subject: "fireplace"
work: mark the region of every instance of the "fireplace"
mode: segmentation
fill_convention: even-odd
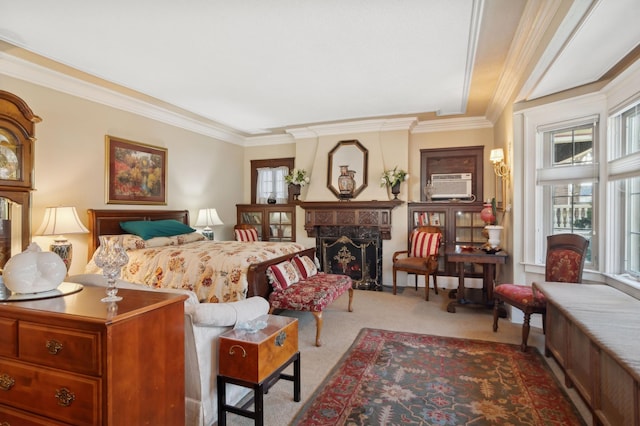
[[[305,211],[305,226],[308,236],[316,238],[316,253],[323,271],[329,273],[339,273],[349,275],[354,283],[354,288],[368,290],[382,291],[382,258],[383,240],[391,238],[391,210],[402,201],[364,202],[351,201],[347,202],[304,202],[300,204]]]
[[[348,275],[352,278],[355,288],[369,290],[382,290],[381,276],[382,266],[382,242],[379,233],[376,229],[369,230],[364,228],[350,227],[322,227],[316,239],[316,248],[322,269],[325,273],[335,273]]]

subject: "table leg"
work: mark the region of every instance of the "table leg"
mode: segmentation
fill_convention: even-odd
[[[264,382],[257,386],[255,390],[254,401],[254,420],[256,426],[264,426]]]
[[[450,302],[447,306],[447,311],[451,313],[456,313],[456,304],[464,304],[468,302],[465,299],[464,276],[464,262],[459,262],[457,263],[459,270],[459,282],[457,292],[457,299]]]
[[[294,362],[294,402],[300,402],[301,398],[301,359],[299,351],[297,357]]]
[[[486,294],[486,298],[485,303],[489,303],[493,304],[493,290],[495,275],[495,264],[484,264],[483,267],[484,276],[483,279],[483,286]]]
[[[226,426],[226,411],[224,407],[226,403],[226,384],[224,380],[221,376],[217,376],[217,394],[218,416],[218,426]]]

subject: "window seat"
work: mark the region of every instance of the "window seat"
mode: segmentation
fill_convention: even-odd
[[[565,372],[566,387],[575,387],[592,412],[594,425],[609,424],[640,425],[640,400],[638,396],[640,388],[640,341],[637,337],[640,326],[640,300],[607,285],[587,284],[576,285],[546,282],[533,284],[534,288],[542,292],[547,299],[545,355],[554,357]]]

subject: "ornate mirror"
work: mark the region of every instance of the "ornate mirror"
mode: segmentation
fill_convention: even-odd
[[[368,151],[358,140],[348,140],[346,141],[341,141],[329,152],[328,161],[327,187],[340,199],[354,198],[362,192],[367,186]],[[341,181],[346,174],[353,179],[353,186],[347,190],[344,185],[341,186]]]
[[[30,193],[33,189],[32,175],[33,171],[33,146],[35,130],[35,124],[41,121],[31,110],[23,100],[11,93],[0,90],[0,269],[12,255],[25,250],[31,240],[30,213]]]

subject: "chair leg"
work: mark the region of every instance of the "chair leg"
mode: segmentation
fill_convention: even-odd
[[[320,345],[321,347],[320,335],[322,330],[323,322],[322,315],[322,311],[318,311],[320,312],[312,312],[313,315],[315,319],[316,325],[316,340],[315,345],[319,347]]]
[[[437,277],[437,273],[434,272],[433,274],[434,290],[436,295],[438,295]]]
[[[414,280],[415,288],[416,292],[418,288],[417,282],[418,280],[417,278],[417,274],[414,274]]]
[[[352,305],[353,299],[353,295],[354,293],[353,288],[349,288],[348,290],[349,294],[348,311],[348,312],[352,312],[353,310]]]
[[[498,328],[498,324],[499,312],[498,308],[499,306],[499,300],[498,298],[494,298],[493,318],[493,331],[497,333]]]
[[[397,272],[395,268],[393,268],[393,276],[392,293],[394,295],[396,295],[396,278]]]
[[[425,300],[428,301],[429,301],[429,275],[427,272],[425,275]],[[416,289],[417,287],[417,273],[416,275]]]
[[[522,333],[522,338],[521,351],[526,352],[527,347],[527,343],[530,330],[530,318],[531,314],[525,312]]]

